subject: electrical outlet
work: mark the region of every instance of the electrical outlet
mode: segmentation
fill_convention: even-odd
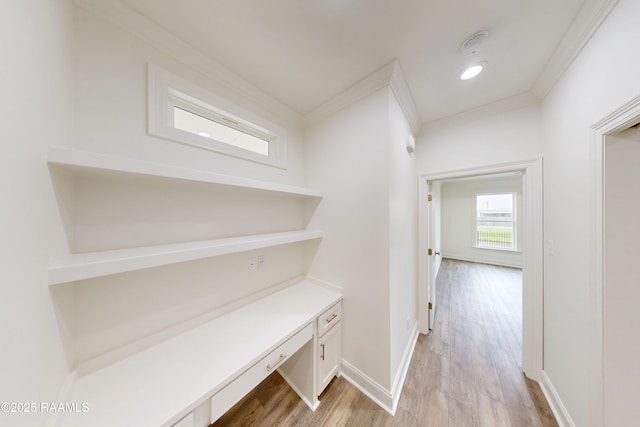
[[[254,257],[248,259],[248,270],[251,271],[255,271],[255,270],[257,266],[257,259]]]

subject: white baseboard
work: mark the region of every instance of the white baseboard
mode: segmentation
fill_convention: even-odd
[[[522,268],[522,263],[513,263],[506,261],[494,260],[477,257],[471,257],[467,256],[448,253],[442,253],[442,258],[454,259],[455,260],[465,261],[478,263],[508,267],[515,268]]]
[[[393,415],[393,398],[391,392],[383,387],[345,360],[343,358],[342,363],[342,375],[344,378],[390,414]]]
[[[415,322],[411,331],[410,338],[404,351],[400,366],[398,370],[392,386],[392,414],[395,414],[405,381],[418,337],[418,324]]]
[[[395,415],[395,413],[401,394],[418,336],[418,326],[416,321],[413,326],[410,338],[405,349],[400,366],[398,370],[392,386],[392,391],[387,390],[365,374],[345,360],[342,360],[342,376],[391,415]]]
[[[541,375],[542,380],[540,384],[541,388],[560,427],[576,427],[570,416],[566,408],[562,402],[551,381],[544,370]]]

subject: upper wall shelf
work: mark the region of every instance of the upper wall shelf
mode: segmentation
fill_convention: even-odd
[[[74,172],[87,173],[109,173],[121,175],[130,174],[152,177],[156,177],[229,186],[273,192],[303,197],[313,197],[318,198],[322,197],[319,191],[307,188],[269,182],[235,176],[227,175],[192,169],[149,162],[127,158],[57,147],[49,147],[48,164],[59,166]]]
[[[62,259],[53,262],[48,269],[48,285],[53,285],[148,268],[240,252],[321,238],[324,234],[320,231],[302,230],[287,232],[275,233],[192,242],[180,243],[88,253],[71,254]]]

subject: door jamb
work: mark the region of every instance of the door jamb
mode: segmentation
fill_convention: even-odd
[[[593,348],[594,352],[593,365],[591,369],[591,381],[590,427],[604,427],[604,294],[605,290],[604,273],[604,257],[605,253],[604,240],[605,215],[604,210],[605,196],[604,192],[605,164],[605,149],[607,137],[625,129],[637,123],[640,118],[640,95],[628,102],[592,126],[595,136],[593,144],[595,176],[594,185],[594,205],[595,209],[594,258],[591,276],[594,278],[592,284],[592,302],[594,310],[594,337]]]
[[[418,321],[420,333],[428,334],[428,314],[424,307],[428,302],[427,251],[428,242],[427,238],[428,226],[425,200],[428,181],[511,172],[524,172],[523,181],[524,216],[523,231],[524,236],[522,248],[523,260],[523,353],[522,364],[523,372],[531,379],[540,382],[542,378],[543,364],[543,202],[542,158],[537,159],[465,169],[418,175]]]

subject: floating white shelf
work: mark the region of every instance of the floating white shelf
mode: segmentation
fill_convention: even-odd
[[[49,147],[48,161],[49,165],[56,165],[77,173],[90,173],[131,174],[152,177],[157,177],[214,184],[281,193],[304,197],[322,197],[319,191],[306,188],[216,173],[138,160],[58,147]]]
[[[323,235],[322,231],[306,230],[256,235],[239,237],[151,246],[145,247],[96,252],[76,254],[70,254],[64,258],[52,262],[48,270],[48,285],[53,285],[165,265],[257,249],[321,238]]]

